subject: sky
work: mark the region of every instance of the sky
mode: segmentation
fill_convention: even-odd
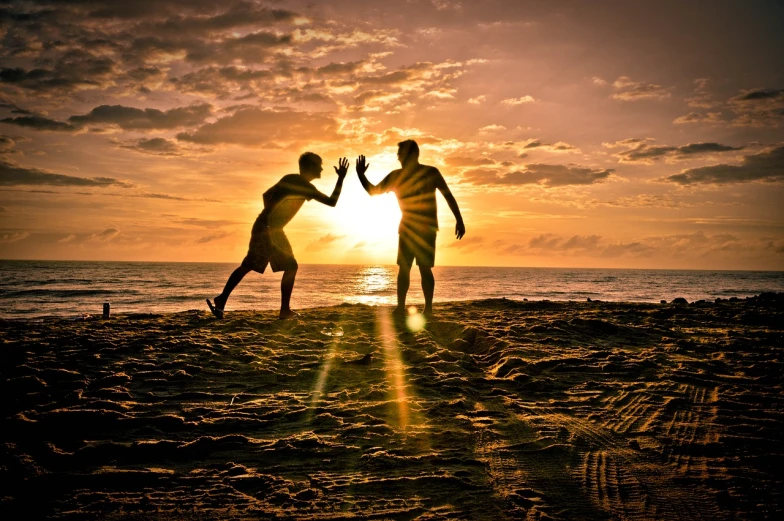
[[[246,252],[252,223],[263,207],[262,193],[284,175],[296,172],[298,155],[310,150],[324,157],[325,170],[314,184],[327,195],[334,188],[338,158],[347,157],[352,164],[336,208],[309,201],[286,229],[300,264],[395,264],[399,211],[394,195],[367,196],[356,177],[354,162],[359,153],[369,158],[368,178],[375,183],[397,167],[397,142],[414,138],[421,147],[420,162],[439,168],[460,205],[467,231],[461,242],[454,238],[455,220],[440,194],[436,265],[784,270],[784,4],[772,1],[650,2],[593,1],[419,0],[272,1],[138,0],[131,2],[62,0],[0,2],[0,259],[240,262]]]

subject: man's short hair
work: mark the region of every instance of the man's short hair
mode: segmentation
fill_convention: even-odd
[[[417,142],[411,139],[409,139],[398,143],[399,150],[403,153],[405,157],[413,156],[417,158],[419,157],[419,148]]]
[[[308,171],[317,168],[322,162],[322,158],[318,155],[309,151],[302,154],[299,158],[299,167],[300,171]]]

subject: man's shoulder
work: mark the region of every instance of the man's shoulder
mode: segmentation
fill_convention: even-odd
[[[421,164],[420,166],[423,172],[424,172],[428,175],[440,175],[440,172],[438,168],[430,165]]]

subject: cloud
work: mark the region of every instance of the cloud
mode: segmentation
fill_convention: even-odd
[[[529,248],[540,250],[567,251],[570,250],[597,250],[602,237],[597,235],[593,235],[585,236],[575,235],[569,238],[565,238],[551,233],[547,233],[531,238],[528,244]]]
[[[277,110],[253,108],[239,111],[234,114],[203,126],[191,133],[181,133],[177,135],[177,140],[203,144],[235,144],[252,147],[274,146],[276,142],[306,141],[311,142],[335,141],[340,138],[337,121],[331,116],[321,113],[312,113],[289,110]]]
[[[474,104],[477,105],[481,104],[486,101],[486,96],[484,95],[480,95],[472,98],[469,98],[467,102],[470,104]]]
[[[28,70],[20,67],[0,69],[0,83],[39,94],[69,94],[79,90],[103,88],[109,86],[115,73],[115,63],[111,58],[95,56],[88,52],[80,49],[73,49],[60,54],[54,69],[37,68]]]
[[[74,234],[70,234],[56,241],[58,243],[69,243],[75,240],[76,239],[76,235]]]
[[[445,163],[449,166],[456,167],[472,167],[495,164],[495,160],[485,157],[481,157],[477,158],[457,156],[450,156],[445,159]]]
[[[662,158],[683,159],[691,157],[734,151],[745,150],[744,146],[735,147],[712,142],[706,143],[696,143],[679,146],[653,145],[645,143],[638,143],[632,148],[614,155],[622,162],[634,162],[651,164],[652,162]]]
[[[784,182],[784,145],[773,149],[756,154],[744,156],[741,164],[720,164],[684,170],[680,173],[666,177],[662,180],[682,185],[712,184],[717,185],[743,183],[758,181],[767,182]]]
[[[621,76],[612,83],[612,87],[616,91],[610,96],[614,99],[625,101],[652,100],[662,100],[670,97],[669,89],[657,84],[648,84],[641,82],[631,80],[628,76]]]
[[[505,126],[494,124],[492,124],[479,128],[479,132],[482,133],[487,133],[498,132],[503,131],[507,129]]]
[[[18,242],[23,240],[27,238],[31,235],[29,232],[17,232],[13,233],[9,233],[0,235],[0,244],[8,244]]]
[[[196,240],[196,244],[204,244],[216,241],[232,235],[231,233],[227,232],[219,232],[209,235],[203,236]]]
[[[707,78],[699,78],[693,81],[695,86],[692,96],[686,98],[687,105],[691,107],[706,108],[712,108],[718,105],[718,103],[712,99],[712,97],[708,91],[708,86],[711,81]]]
[[[692,112],[674,119],[672,123],[679,124],[701,123],[705,124],[716,124],[725,123],[721,112],[713,112],[703,113]]]
[[[91,234],[87,239],[87,241],[96,242],[110,242],[119,235],[120,231],[115,228],[108,228],[98,233]]]
[[[529,139],[523,149],[534,149],[552,152],[561,152],[580,151],[576,147],[564,142],[559,142],[552,144],[544,143],[538,139]]]
[[[762,88],[758,89],[745,90],[728,101],[728,106],[736,114],[731,123],[736,126],[769,127],[779,127],[784,121],[784,89],[772,88]]]
[[[71,132],[76,130],[77,128],[68,123],[54,120],[40,116],[20,116],[22,117],[5,118],[0,121],[0,123],[4,123],[33,129],[37,130]]]
[[[610,176],[614,170],[610,169],[589,168],[570,165],[527,164],[524,171],[518,171],[501,174],[494,170],[476,170],[465,172],[463,176],[463,182],[479,185],[496,185],[517,186],[533,184],[548,188],[572,185],[588,185],[601,182]]]
[[[574,235],[570,237],[547,233],[532,237],[525,245],[510,245],[501,241],[496,246],[497,251],[504,254],[545,253],[557,253],[568,255],[606,258],[639,257],[684,258],[703,258],[707,256],[718,255],[726,251],[761,250],[766,248],[774,242],[744,241],[730,234],[722,233],[708,236],[700,230],[693,233],[643,237],[627,241],[616,241],[597,235]]]
[[[180,107],[164,111],[150,108],[146,109],[141,109],[117,105],[102,105],[94,108],[87,114],[79,116],[71,116],[68,121],[75,126],[100,125],[115,125],[125,130],[171,129],[202,124],[212,113],[212,106],[205,103],[184,107]]]
[[[0,153],[10,153],[14,151],[16,144],[16,139],[10,136],[0,135]]]
[[[176,143],[164,138],[155,138],[147,139],[143,138],[137,140],[131,144],[119,145],[122,148],[133,150],[137,152],[154,155],[171,156],[179,155],[179,148]]]
[[[526,95],[521,97],[515,98],[504,99],[501,103],[508,106],[515,106],[537,102],[534,98],[529,95]]]
[[[627,147],[632,146],[638,143],[643,143],[641,142],[653,140],[652,138],[641,139],[637,138],[629,138],[627,139],[621,140],[614,142],[603,142],[602,146],[609,148]]]
[[[336,236],[331,234],[327,234],[311,242],[305,247],[305,251],[313,252],[322,250],[329,245],[345,237],[344,235]],[[355,248],[359,247],[355,244]]]
[[[109,186],[132,187],[130,183],[107,177],[101,177],[85,178],[47,172],[42,170],[31,168],[26,168],[9,163],[0,161],[0,185],[6,186],[29,185],[70,186],[77,186],[81,187],[92,186],[98,186],[102,187]]]
[[[446,248],[452,248],[466,253],[475,251],[485,246],[485,241],[484,237],[478,236],[469,236],[458,241],[454,241],[447,243]]]

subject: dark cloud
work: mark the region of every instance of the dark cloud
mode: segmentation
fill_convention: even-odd
[[[136,151],[141,153],[157,155],[166,155],[170,156],[175,155],[179,155],[179,148],[176,143],[173,142],[164,138],[153,138],[151,139],[141,139],[137,140],[132,144],[124,144],[120,145],[121,148],[125,148]]]
[[[679,117],[672,122],[678,124],[701,123],[716,124],[725,122],[720,112],[711,112],[705,113],[692,112]]]
[[[6,186],[29,185],[70,186],[76,186],[80,187],[91,186],[99,187],[114,186],[128,187],[133,186],[128,183],[107,177],[83,178],[47,172],[38,169],[26,168],[0,161],[0,185]]]
[[[635,101],[647,99],[660,100],[670,97],[669,89],[657,84],[647,84],[643,82],[635,81],[626,76],[622,76],[613,82],[612,86],[616,91],[611,98],[626,101]]]
[[[576,150],[576,147],[563,142],[559,142],[552,144],[548,143],[544,143],[538,139],[529,140],[523,148],[526,149],[539,149],[543,150],[559,152]]]
[[[0,120],[0,123],[4,123],[33,129],[37,130],[48,131],[73,132],[78,128],[68,123],[50,119],[40,116],[19,116],[21,117],[7,118]]]
[[[744,146],[735,147],[712,142],[707,143],[696,143],[679,146],[652,145],[645,143],[639,143],[635,147],[625,151],[620,152],[615,155],[622,162],[642,162],[649,163],[661,158],[683,158],[701,155],[744,150]]]
[[[759,89],[745,92],[745,93],[734,98],[735,101],[751,101],[766,100],[779,99],[784,97],[784,89]]]
[[[204,144],[236,144],[254,147],[272,146],[279,141],[333,141],[339,138],[337,121],[327,114],[292,111],[279,111],[254,108],[239,111],[213,123],[207,124],[192,133],[181,133],[176,136],[178,140]]]
[[[527,164],[524,171],[517,171],[499,175],[498,171],[490,170],[477,170],[469,171],[464,174],[464,182],[480,185],[522,185],[535,184],[545,187],[557,187],[571,185],[587,185],[601,182],[612,174],[613,169],[603,169],[587,168],[569,165]]]
[[[779,127],[784,121],[784,89],[764,88],[743,91],[738,95],[730,99],[727,104],[736,115],[731,122],[734,126],[768,127]]]
[[[251,69],[234,66],[224,67],[207,67],[170,79],[171,83],[183,92],[197,93],[203,95],[213,95],[221,98],[225,98],[235,94],[239,91],[248,93],[267,88],[273,88],[272,82],[277,75],[270,70],[262,69]]]
[[[784,182],[784,146],[780,146],[774,149],[757,154],[744,156],[742,163],[738,165],[728,164],[721,164],[690,169],[685,170],[679,174],[669,176],[663,180],[682,185],[707,184],[731,184],[757,181],[770,182]]]
[[[80,49],[66,51],[59,56],[53,68],[40,67],[32,69],[26,69],[21,67],[7,68],[0,69],[0,82],[9,85],[39,93],[69,93],[83,89],[109,86],[116,75],[116,62],[108,57],[95,56],[88,52]]]
[[[68,121],[75,126],[98,125],[115,125],[125,130],[173,129],[180,127],[194,126],[203,123],[205,119],[212,114],[212,106],[208,104],[199,104],[186,107],[180,107],[164,111],[156,109],[141,109],[117,105],[102,105],[93,109],[87,114],[79,116],[71,116]]]
[[[11,151],[15,148],[16,144],[16,140],[10,136],[0,135],[0,153],[6,153]]]
[[[457,156],[446,157],[445,162],[448,166],[457,167],[472,167],[495,164],[495,160],[485,157],[476,158]]]
[[[218,233],[207,235],[208,236],[203,236],[196,240],[196,243],[200,244],[204,244],[222,239],[232,234],[228,232],[216,232]]]

